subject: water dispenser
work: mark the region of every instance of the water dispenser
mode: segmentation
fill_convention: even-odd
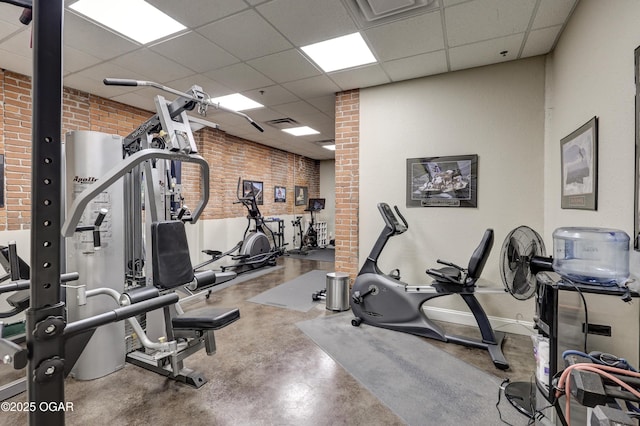
[[[553,243],[554,249],[552,266],[555,272],[572,280],[582,283],[604,285],[618,285],[624,283],[629,278],[629,236],[625,232],[615,229],[580,227],[566,227],[556,229],[553,233]]]

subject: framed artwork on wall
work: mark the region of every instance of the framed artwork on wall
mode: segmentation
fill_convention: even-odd
[[[449,156],[414,158],[407,159],[406,207],[477,207],[477,175],[478,155],[461,155],[459,156]]]
[[[598,124],[597,117],[593,117],[585,124],[561,140],[561,208],[569,209],[597,210],[597,174]]]
[[[303,205],[307,206],[308,194],[308,187],[304,186],[295,186],[295,205],[298,206]]]
[[[274,191],[274,202],[279,203],[285,203],[286,201],[286,188],[281,186],[275,186]]]
[[[243,183],[243,196],[248,197],[255,196],[256,204],[263,205],[263,182],[258,181],[254,181],[244,180]]]

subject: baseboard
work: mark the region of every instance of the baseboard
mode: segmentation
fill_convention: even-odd
[[[430,319],[464,325],[477,326],[474,316],[469,312],[465,312],[442,308],[434,307],[428,307],[424,309]],[[525,335],[530,335],[535,334],[533,322],[525,321],[517,319],[512,319],[488,316],[488,318],[495,331],[501,331],[514,334]]]

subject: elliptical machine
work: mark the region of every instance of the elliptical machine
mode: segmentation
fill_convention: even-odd
[[[493,230],[487,230],[480,244],[473,253],[467,270],[448,262],[438,261],[449,266],[447,268],[428,271],[429,275],[436,277],[436,281],[432,286],[424,285],[410,285],[400,281],[399,274],[387,275],[381,272],[377,265],[378,258],[390,237],[402,234],[408,230],[408,224],[396,206],[395,210],[402,223],[397,218],[387,203],[379,203],[377,207],[385,222],[385,226],[360,271],[351,290],[351,308],[356,318],[352,319],[352,326],[358,326],[363,323],[378,327],[409,333],[446,342],[450,342],[488,350],[494,364],[498,368],[503,370],[509,367],[501,349],[504,333],[494,332],[483,309],[474,295],[475,285],[489,256],[493,241]],[[444,329],[428,318],[423,310],[424,303],[434,298],[453,294],[460,295],[472,312],[482,335],[482,340],[447,334]]]
[[[240,274],[267,266],[274,266],[278,257],[284,253],[284,247],[279,245],[275,233],[266,224],[257,204],[255,193],[253,189],[247,194],[242,194],[241,179],[239,177],[236,196],[237,200],[233,204],[242,204],[248,211],[247,218],[248,222],[241,241],[231,249],[225,252],[209,250],[202,250],[206,254],[213,257],[196,266],[195,269],[199,269],[226,256],[230,256],[236,263],[219,267],[223,273],[231,271]]]

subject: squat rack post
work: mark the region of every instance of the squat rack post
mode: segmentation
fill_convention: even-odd
[[[63,425],[65,419],[64,410],[50,409],[64,404],[64,305],[61,301],[60,283],[61,235],[61,135],[63,0],[33,0],[32,13],[33,18],[32,139],[31,238],[31,304],[26,315],[27,346],[30,353],[27,376],[28,401],[35,404],[29,415],[29,423],[33,425]]]

